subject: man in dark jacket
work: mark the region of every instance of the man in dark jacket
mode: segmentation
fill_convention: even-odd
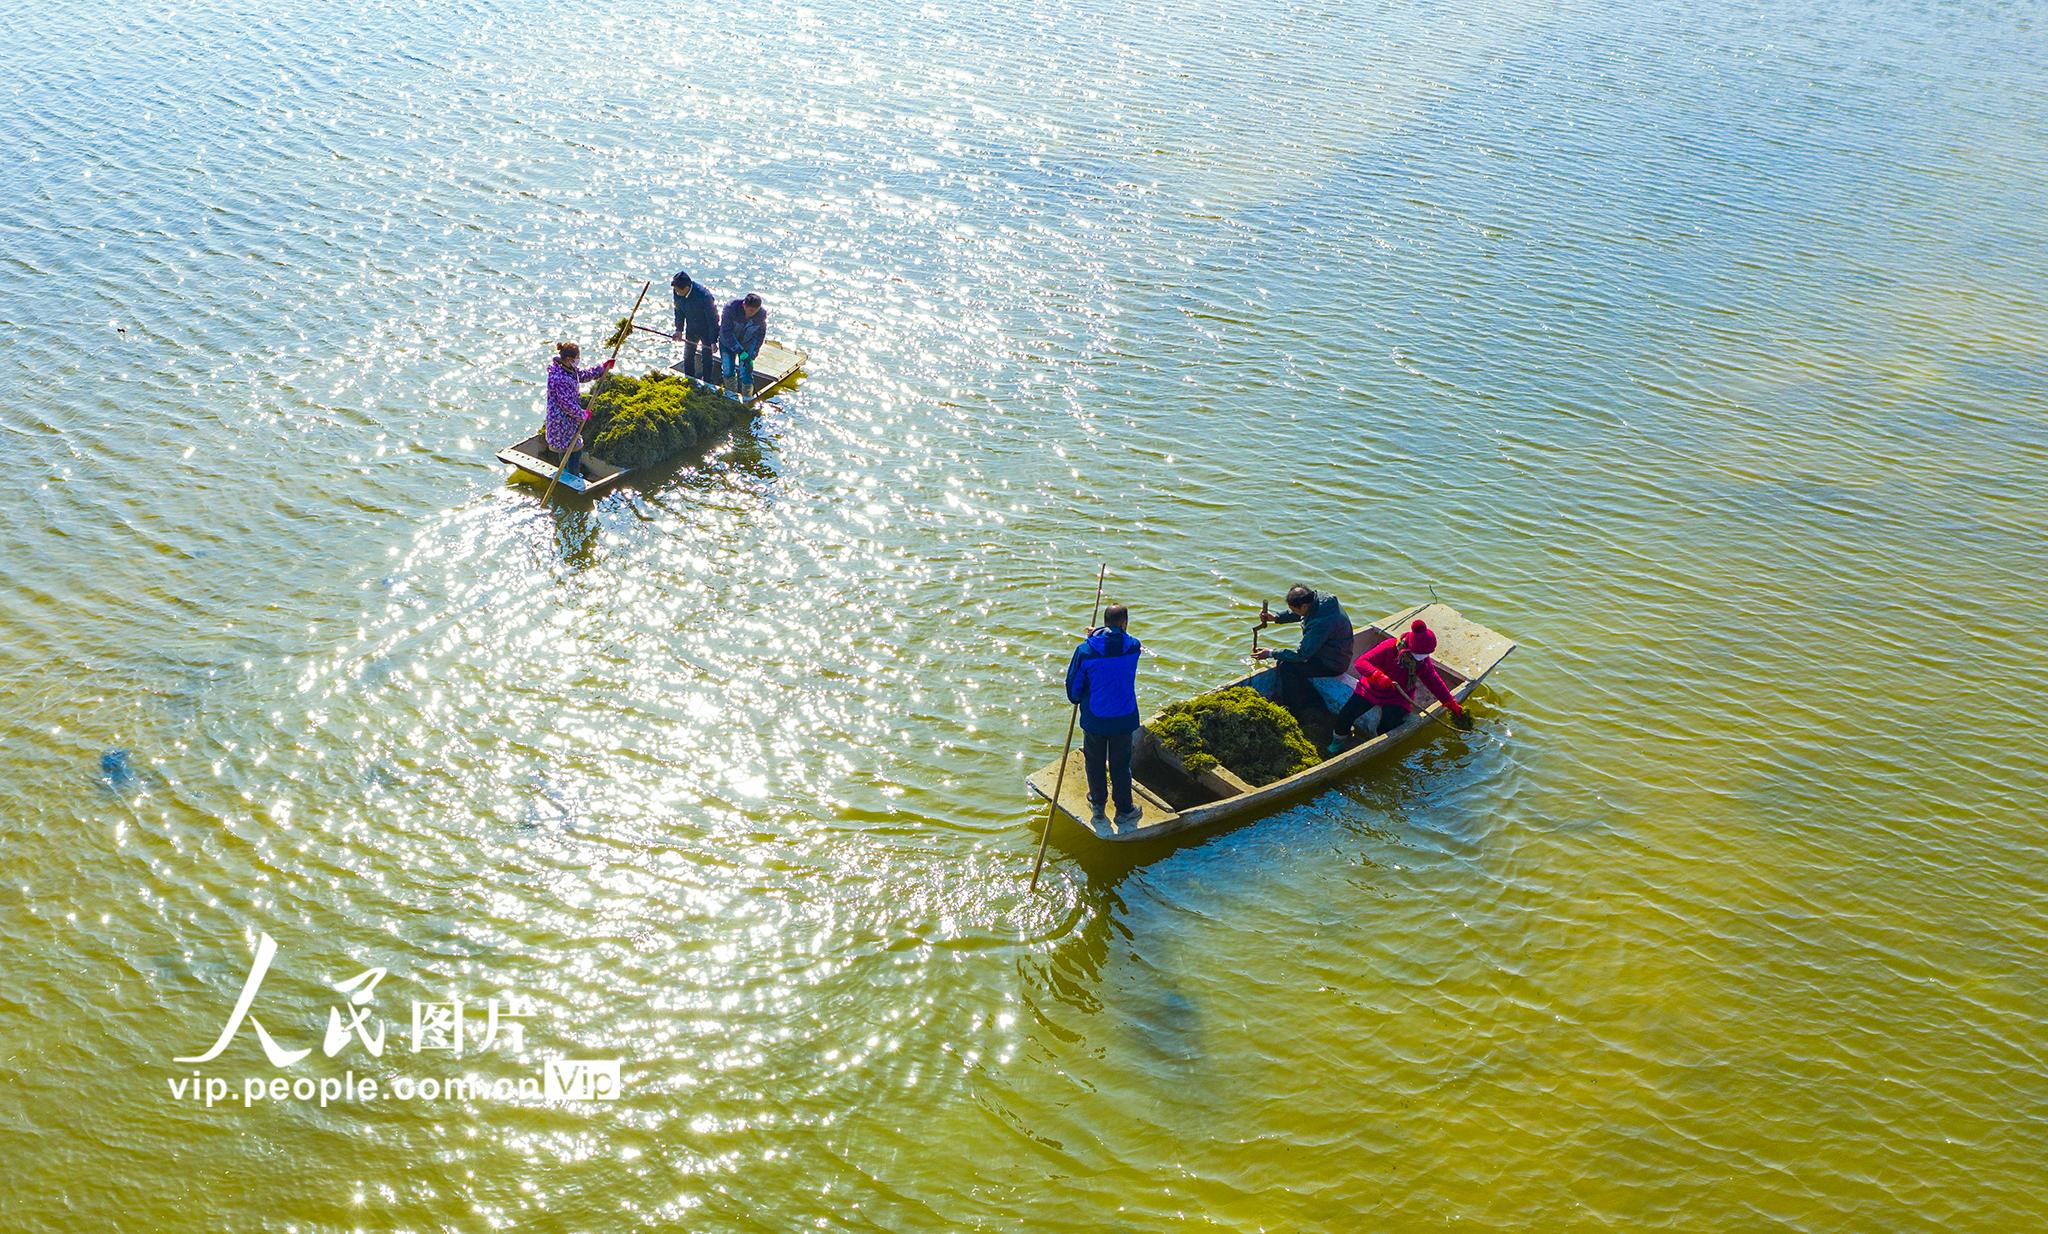
[[[744,397],[751,397],[753,388],[753,365],[765,340],[767,316],[761,297],[754,292],[728,302],[723,311],[719,338],[723,380],[730,383],[737,379],[739,393]]]
[[[690,377],[710,382],[719,380],[719,367],[716,361],[716,349],[720,332],[716,304],[709,290],[693,283],[688,273],[678,271],[671,282],[674,302],[674,340],[684,344],[683,371]]]
[[[1335,595],[1312,590],[1304,585],[1295,585],[1286,595],[1288,614],[1276,615],[1262,604],[1259,625],[1300,623],[1304,627],[1298,650],[1260,648],[1255,654],[1257,659],[1273,659],[1278,670],[1281,702],[1300,712],[1328,711],[1309,679],[1317,677],[1340,676],[1350,667],[1354,629]]]
[[[1084,733],[1084,754],[1092,825],[1099,830],[1106,824],[1105,807],[1113,793],[1118,829],[1137,826],[1142,816],[1132,799],[1132,764],[1134,735],[1140,724],[1134,679],[1142,649],[1138,640],[1127,633],[1128,611],[1123,604],[1111,604],[1103,613],[1104,626],[1090,631],[1071,657],[1066,677],[1067,696],[1079,709],[1079,723]]]

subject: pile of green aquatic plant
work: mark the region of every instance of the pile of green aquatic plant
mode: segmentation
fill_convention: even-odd
[[[600,345],[600,349],[613,349],[619,347],[631,334],[634,322],[631,316],[619,318],[611,333],[607,335]]]
[[[1205,694],[1165,707],[1148,724],[1161,745],[1172,751],[1191,775],[1215,767],[1219,762],[1253,786],[1264,786],[1314,765],[1321,761],[1291,713],[1248,686],[1241,686]]]
[[[613,373],[596,386],[586,403],[592,415],[585,435],[595,456],[627,470],[660,462],[721,432],[746,411],[743,405],[716,392],[698,388],[678,374],[657,370],[639,378]]]

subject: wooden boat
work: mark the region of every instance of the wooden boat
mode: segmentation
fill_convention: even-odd
[[[1319,790],[1381,758],[1407,738],[1425,729],[1441,730],[1443,706],[1432,698],[1428,706],[1388,733],[1360,743],[1305,770],[1263,787],[1251,786],[1223,765],[1191,777],[1145,727],[1139,731],[1133,765],[1134,800],[1142,815],[1137,825],[1118,831],[1113,821],[1098,829],[1090,824],[1083,756],[1078,749],[1071,752],[1054,814],[1093,838],[1112,843],[1137,843],[1221,826],[1266,813],[1306,793]],[[1461,704],[1515,648],[1515,642],[1466,618],[1445,604],[1432,603],[1355,631],[1351,656],[1361,655],[1418,616],[1439,636],[1434,661]],[[1051,801],[1061,774],[1057,760],[1028,777],[1029,788],[1041,799]],[[1217,688],[1250,685],[1272,698],[1278,684],[1273,669],[1262,669]],[[1311,738],[1328,727],[1327,719],[1307,716]]]
[[[806,354],[771,340],[765,342],[755,363],[756,392],[749,399],[684,372],[680,362],[669,366],[694,386],[714,392],[753,409],[790,384],[808,361]],[[555,476],[560,454],[548,447],[543,433],[538,432],[528,438],[499,452],[498,459],[516,468],[514,478],[545,485]],[[586,451],[582,466],[587,476],[562,475],[559,486],[591,497],[600,496],[628,478],[632,469],[622,468]]]

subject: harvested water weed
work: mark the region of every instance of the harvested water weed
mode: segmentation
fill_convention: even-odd
[[[1297,721],[1287,710],[1247,686],[1237,686],[1169,705],[1160,711],[1149,726],[1160,743],[1178,757],[1189,774],[1197,774],[1221,764],[1250,784],[1262,787],[1321,762]]]
[[[714,436],[748,413],[746,405],[698,386],[676,374],[657,370],[641,378],[613,374],[596,387],[588,402],[592,417],[585,431],[594,455],[621,468],[633,469],[661,462]]]

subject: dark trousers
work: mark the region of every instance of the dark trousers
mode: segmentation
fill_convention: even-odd
[[[542,455],[544,460],[551,456],[557,460],[562,460],[559,474],[580,476],[584,474],[579,468],[585,453],[584,449],[576,449],[567,454],[566,460],[563,460],[563,452],[544,447]]]
[[[1335,716],[1334,734],[1339,737],[1348,735],[1354,722],[1374,705],[1362,694],[1354,693]],[[1380,715],[1374,730],[1369,736],[1378,736],[1387,733],[1409,717],[1411,713],[1396,706],[1382,705]]]
[[[686,339],[683,345],[683,371],[692,378],[714,383],[720,381],[720,369],[715,340]]]
[[[1092,809],[1100,811],[1113,794],[1115,809],[1120,812],[1133,809],[1132,785],[1133,732],[1111,734],[1084,733],[1084,759],[1088,783],[1088,798]]]
[[[1295,661],[1277,661],[1277,666],[1280,700],[1284,705],[1310,715],[1327,711],[1319,693],[1311,683],[1311,678],[1341,675],[1342,669],[1330,670],[1317,665]]]

